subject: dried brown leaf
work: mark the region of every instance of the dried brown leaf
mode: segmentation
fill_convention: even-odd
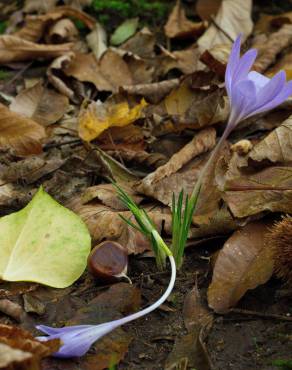
[[[58,121],[60,119],[61,119],[68,108],[69,104],[69,101],[67,97],[58,93],[53,90],[48,89],[43,86],[42,87],[42,83],[38,83],[30,88],[21,91],[15,98],[10,106],[10,110],[21,115],[32,119],[43,126],[47,126]]]
[[[75,53],[71,52],[57,58],[52,62],[47,70],[47,75],[50,82],[55,88],[58,91],[63,95],[69,98],[69,99],[73,99],[74,97],[74,91],[66,85],[66,84],[59,76],[66,67],[70,64],[75,57]]]
[[[247,225],[240,230],[235,232],[225,243],[216,260],[213,273],[212,281],[208,289],[208,302],[210,307],[217,313],[223,313],[227,312],[229,308],[237,304],[240,299],[249,289],[253,289],[269,280],[273,272],[273,253],[268,243],[263,241],[268,231],[268,226],[261,222],[255,222]]]
[[[292,116],[291,116],[282,123],[279,127],[274,130],[265,138],[255,145],[251,151],[249,152],[248,159],[258,163],[264,161],[265,163],[269,162],[275,164],[287,164],[292,161]]]
[[[208,21],[212,20],[213,17],[215,17],[219,9],[222,2],[222,0],[198,0],[196,4],[196,12],[200,17],[202,20],[206,20]]]
[[[107,49],[107,37],[106,32],[100,23],[97,22],[94,29],[86,36],[86,40],[89,47],[90,47],[94,54],[94,55],[98,61],[99,59]]]
[[[129,52],[140,57],[141,58],[154,58],[155,37],[153,33],[146,27],[144,27],[144,28],[137,32],[134,36],[129,39],[118,48],[128,52]]]
[[[215,130],[211,128],[206,129],[201,131],[186,145],[177,153],[173,155],[169,161],[164,165],[160,167],[154,172],[145,177],[138,186],[138,190],[149,196],[151,196],[157,199],[163,203],[170,206],[172,201],[172,192],[179,193],[183,187],[181,175],[178,174],[176,180],[178,181],[174,187],[172,182],[169,182],[170,175],[175,174],[186,164],[192,159],[203,153],[207,152],[215,146],[216,140],[216,134]],[[192,187],[194,184],[189,184],[188,188]],[[164,187],[165,183],[169,183],[167,187]],[[189,191],[186,188],[185,191]]]
[[[215,24],[211,24],[207,30],[198,40],[198,44],[201,50],[202,51],[209,50],[214,46],[219,44],[232,43],[231,40],[235,40],[239,33],[243,33],[243,38],[244,40],[252,33],[253,23],[251,18],[252,0],[247,0],[243,2],[240,0],[223,0],[214,21]]]
[[[4,105],[0,105],[0,147],[4,149],[11,148],[18,154],[23,155],[38,154],[42,151],[41,140],[45,138],[45,132],[44,128],[37,123],[32,120],[28,118],[22,117],[16,113],[12,112]]]
[[[200,35],[205,29],[205,25],[203,22],[199,22],[195,23],[187,19],[185,12],[181,4],[180,0],[177,0],[176,4],[173,9],[164,28],[164,31],[167,37],[172,38],[188,38]]]
[[[42,358],[47,357],[58,350],[60,346],[60,341],[57,339],[41,342],[34,338],[29,332],[17,327],[0,324],[0,368],[5,369],[18,370],[16,369],[31,370],[40,369],[40,362]]]
[[[36,42],[40,40],[43,36],[48,26],[57,21],[63,18],[74,18],[79,20],[83,22],[89,29],[93,29],[96,22],[94,18],[83,12],[77,9],[75,9],[69,6],[60,6],[45,14],[36,16],[37,15],[30,15],[25,18],[25,25],[18,31],[13,35],[26,40]]]
[[[120,218],[119,214],[131,219],[132,221],[130,212],[126,211],[118,211],[104,205],[97,201],[93,201],[84,205],[80,199],[76,198],[71,201],[68,205],[73,211],[79,214],[88,227],[94,243],[97,243],[107,239],[116,241],[123,245],[127,250],[129,254],[133,253],[137,254],[150,249],[150,244],[141,234],[141,233],[129,226]],[[166,231],[170,232],[171,226],[171,216],[168,210],[161,209],[157,206],[152,209],[148,210],[151,217],[160,231],[163,224]]]
[[[257,37],[255,39],[252,46],[258,50],[258,56],[253,67],[256,71],[260,72],[264,72],[270,65],[274,63],[278,54],[285,48],[291,44],[292,40],[292,24],[286,24],[281,27],[279,31],[273,33],[267,37],[263,35],[260,35]]]
[[[99,61],[97,61],[93,54],[77,54],[68,67],[65,67],[64,71],[67,76],[71,76],[83,82],[92,82],[99,91],[109,91],[116,92],[120,86],[133,84],[133,78],[128,66],[121,56],[109,49],[103,55]]]
[[[26,13],[35,13],[33,12],[41,13],[45,13],[51,10],[55,7],[58,0],[49,0],[45,1],[33,0],[25,0],[23,11]]]
[[[75,25],[70,19],[66,18],[59,20],[52,25],[48,31],[48,32],[45,39],[48,44],[57,44],[74,41],[76,40],[78,35],[78,31]]]
[[[151,83],[132,85],[127,86],[127,85],[123,86],[121,89],[131,95],[137,95],[145,98],[149,102],[153,104],[159,103],[166,95],[170,93],[170,91],[179,85],[179,79],[169,79],[171,80],[160,81],[162,82]]]
[[[6,63],[25,61],[39,59],[39,58],[46,59],[52,59],[71,51],[73,44],[69,43],[57,45],[52,45],[38,44],[20,38],[20,37],[9,35],[0,35],[0,64],[8,64]]]

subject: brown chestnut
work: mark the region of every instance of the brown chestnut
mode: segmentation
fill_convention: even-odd
[[[122,277],[126,277],[127,270],[128,264],[128,255],[126,250],[123,246],[116,242],[112,241],[104,241],[93,248],[88,258],[88,269],[94,276],[107,282],[112,282]]]

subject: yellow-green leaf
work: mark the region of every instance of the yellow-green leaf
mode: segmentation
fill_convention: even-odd
[[[24,209],[0,219],[0,278],[9,281],[29,281],[41,283],[52,287],[61,288],[67,287],[80,277],[86,267],[87,258],[90,252],[91,243],[89,233],[85,225],[78,216],[58,203],[41,188],[30,202]]]

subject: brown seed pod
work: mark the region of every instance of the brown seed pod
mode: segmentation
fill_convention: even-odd
[[[112,282],[122,277],[126,277],[127,270],[128,264],[128,255],[126,250],[123,246],[116,242],[112,241],[104,241],[93,248],[88,258],[88,269],[94,276],[99,278],[107,282]]]
[[[280,221],[274,224],[268,236],[268,241],[273,249],[274,253],[275,272],[276,276],[288,282],[288,284],[292,284],[292,217],[286,216]]]

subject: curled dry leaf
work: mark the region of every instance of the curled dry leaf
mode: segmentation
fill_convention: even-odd
[[[82,111],[79,116],[79,136],[86,141],[90,141],[96,138],[105,130],[113,126],[126,126],[135,121],[141,117],[143,108],[147,105],[146,101],[143,98],[140,103],[131,108],[127,101],[112,104],[108,102],[103,103],[99,101],[91,103],[89,107]]]
[[[248,158],[249,162],[256,162],[257,164],[262,162],[266,163],[268,161],[274,164],[287,164],[292,161],[292,116],[291,116],[282,123],[279,127],[274,130],[265,138],[258,143],[253,148],[249,153]]]
[[[52,45],[38,44],[20,38],[20,37],[9,35],[0,35],[0,64],[5,64],[13,62],[27,61],[41,58],[44,59],[52,59],[59,56],[71,51],[73,44],[69,43],[57,45]]]
[[[258,56],[255,62],[253,67],[256,71],[260,72],[264,72],[268,67],[274,63],[278,54],[285,48],[291,44],[292,40],[292,24],[286,24],[281,27],[279,31],[272,33],[268,38],[264,35],[260,35],[257,37],[255,39],[252,46],[258,50]]]
[[[75,55],[72,51],[55,59],[50,65],[47,70],[47,75],[50,82],[55,88],[58,91],[63,95],[69,98],[69,99],[73,99],[74,97],[74,91],[66,85],[64,81],[59,77],[59,75],[71,62],[75,57]]]
[[[1,104],[0,107],[0,147],[3,149],[11,148],[18,154],[22,155],[39,154],[42,150],[41,140],[45,138],[45,131],[43,127],[31,119],[27,118],[21,116],[16,113],[12,112],[5,106]]]
[[[196,4],[196,12],[200,17],[201,19],[209,21],[214,17],[215,17],[219,9],[222,2],[222,0],[198,0]]]
[[[243,38],[244,40],[252,33],[253,23],[251,18],[252,0],[247,0],[243,2],[240,0],[223,0],[214,21],[215,24],[211,24],[207,30],[198,40],[198,44],[201,50],[202,51],[209,50],[214,46],[219,44],[232,43],[240,33],[243,34]]]
[[[176,338],[175,344],[173,349],[169,356],[168,356],[166,369],[174,369],[183,364],[185,360],[187,367],[193,367],[204,370],[211,370],[211,364],[204,342],[203,341],[212,325],[213,317],[209,310],[203,302],[198,289],[196,285],[192,290],[187,293],[184,300],[183,315],[184,321],[188,334],[181,337]]]
[[[175,187],[167,187],[161,186],[164,179],[168,183],[170,175],[177,173],[180,169],[192,159],[203,153],[207,152],[215,146],[216,140],[216,134],[215,130],[211,128],[206,129],[201,131],[187,144],[178,152],[172,156],[170,160],[164,165],[160,167],[154,172],[145,177],[138,186],[138,190],[149,196],[154,197],[166,205],[170,205],[172,200],[172,192],[178,193],[183,187],[180,179]],[[189,184],[189,188],[193,186],[193,184]]]
[[[170,93],[170,91],[177,87],[179,84],[179,79],[171,79],[169,80],[161,81],[161,82],[142,84],[132,85],[126,86],[128,85],[122,86],[121,90],[126,92],[131,95],[135,95],[142,96],[149,102],[153,104],[159,103],[166,95]]]
[[[15,370],[19,369],[28,370],[40,369],[40,361],[44,358],[49,356],[58,350],[60,346],[60,342],[59,339],[50,340],[45,342],[41,342],[34,338],[29,332],[17,327],[0,324],[0,369],[8,369]]]
[[[40,82],[32,87],[21,91],[15,98],[10,106],[10,110],[23,116],[30,118],[44,126],[46,126],[56,122],[62,118],[67,109],[69,105],[69,101],[67,97],[44,87],[41,82]]]
[[[97,60],[99,60],[99,59],[107,49],[107,37],[106,32],[100,23],[97,22],[93,30],[86,36],[86,40],[88,45],[93,52]]]
[[[113,240],[118,242],[126,248],[129,254],[137,254],[145,251],[151,249],[149,241],[145,239],[141,233],[128,225],[120,218],[120,214],[132,221],[130,212],[126,211],[118,211],[106,206],[95,200],[92,201],[86,204],[82,204],[82,201],[78,198],[71,200],[68,206],[81,217],[88,227],[94,243],[98,243],[104,240]],[[161,230],[163,224],[166,233],[170,233],[171,227],[171,216],[169,210],[157,206],[155,207],[151,206],[147,211],[159,230]]]
[[[172,38],[187,38],[197,36],[201,34],[205,29],[205,23],[201,22],[196,23],[188,20],[185,14],[185,11],[182,6],[180,0],[177,0],[176,4],[173,9],[164,28],[165,33],[167,37]]]
[[[268,242],[264,241],[268,231],[268,226],[261,222],[255,222],[247,225],[240,230],[236,231],[225,243],[216,260],[213,272],[212,281],[208,289],[208,302],[210,307],[217,313],[226,313],[230,307],[235,306],[248,289],[253,289],[269,280],[273,272],[273,252]]]
[[[94,18],[83,12],[79,10],[73,8],[69,6],[60,6],[45,14],[36,16],[37,15],[29,16],[25,17],[25,25],[18,31],[13,35],[26,40],[36,42],[40,40],[43,36],[48,27],[53,23],[63,18],[74,18],[79,20],[83,22],[89,29],[93,29],[96,22]]]
[[[55,7],[58,0],[53,0],[41,1],[41,2],[38,0],[25,0],[23,11],[26,13],[35,13],[33,12],[42,13],[46,13],[51,10]]]
[[[133,80],[132,75],[127,64],[120,55],[119,55],[110,49],[104,53],[99,61],[97,61],[93,54],[77,54],[75,58],[71,62],[69,66],[64,69],[64,73],[68,76],[74,77],[78,80],[84,82],[92,82],[99,91],[109,91],[116,92],[120,86],[133,84]]]
[[[58,20],[52,27],[51,26],[46,36],[46,42],[50,44],[58,44],[76,40],[76,39],[78,35],[78,31],[75,25],[70,19],[66,18]]]

